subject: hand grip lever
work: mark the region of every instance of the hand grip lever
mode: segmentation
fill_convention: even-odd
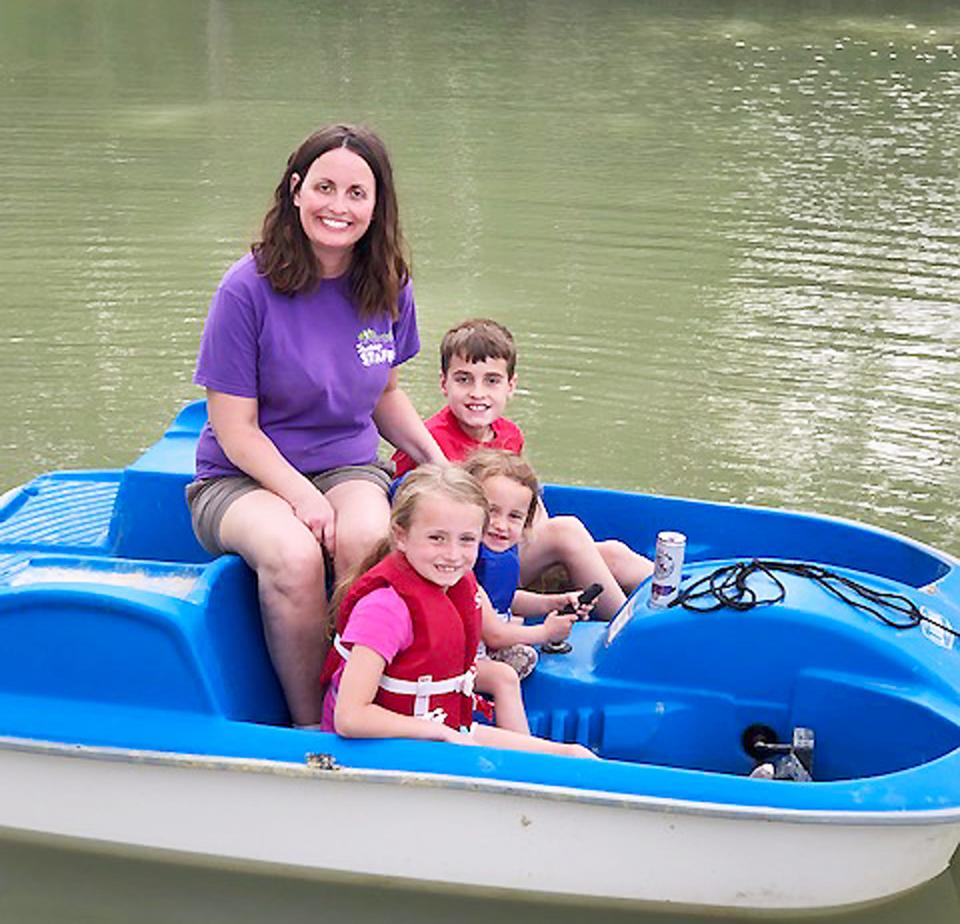
[[[580,606],[592,604],[597,597],[603,592],[603,587],[598,583],[592,583],[582,591],[578,598],[576,607],[569,602],[557,612],[564,614],[574,614]],[[572,646],[567,640],[556,642],[548,642],[541,645],[541,652],[548,654],[565,654],[572,651]]]

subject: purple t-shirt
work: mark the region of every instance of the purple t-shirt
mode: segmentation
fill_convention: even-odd
[[[386,385],[391,369],[417,354],[420,345],[411,283],[400,293],[396,323],[386,313],[371,320],[360,320],[350,292],[348,275],[321,281],[311,293],[288,296],[276,293],[266,278],[258,275],[252,255],[247,255],[227,271],[213,298],[202,336],[194,383],[230,395],[258,399],[259,426],[295,468],[306,474],[351,464],[367,464],[375,459],[380,438],[371,415]],[[226,457],[208,423],[203,429],[197,447],[197,478],[240,474]]]

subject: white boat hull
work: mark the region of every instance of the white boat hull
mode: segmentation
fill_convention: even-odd
[[[761,909],[801,909],[840,906],[894,895],[931,879],[946,868],[960,832],[957,813],[839,813],[740,808],[484,780],[366,770],[321,770],[299,765],[7,741],[0,749],[0,788],[6,837],[40,836],[68,844],[119,848],[137,855],[161,853],[239,867],[270,869],[297,876],[385,877],[427,887],[455,887],[530,895]]]

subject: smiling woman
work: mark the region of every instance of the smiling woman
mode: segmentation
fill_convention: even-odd
[[[420,350],[415,311],[389,158],[381,140],[369,129],[335,124],[310,135],[290,157],[252,252],[229,269],[213,298],[204,331],[194,381],[206,388],[209,420],[198,441],[196,479],[187,490],[195,532],[208,552],[238,552],[256,572],[263,622],[270,653],[295,724],[315,724],[321,716],[317,680],[326,650],[327,624],[325,587],[330,561],[336,573],[352,568],[387,531],[389,511],[386,495],[390,472],[376,459],[380,435],[423,462],[443,458],[398,383],[397,367]]]
[[[376,180],[370,167],[364,159],[345,147],[330,150],[318,157],[310,166],[304,178],[295,172],[291,178],[292,201],[299,211],[301,226],[311,245],[325,277],[339,276],[348,269],[353,246],[363,237],[370,225],[376,201]]]

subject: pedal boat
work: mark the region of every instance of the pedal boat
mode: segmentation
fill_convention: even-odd
[[[53,472],[4,494],[0,506],[0,838],[305,877],[402,883],[418,888],[592,902],[665,903],[743,909],[808,909],[840,906],[896,895],[944,871],[960,839],[960,649],[951,630],[960,626],[960,568],[955,558],[889,532],[823,516],[596,489],[548,485],[544,500],[552,513],[576,513],[598,538],[617,537],[650,556],[658,530],[679,530],[687,535],[685,584],[726,563],[755,557],[822,564],[879,590],[902,594],[931,617],[920,627],[900,631],[832,597],[813,582],[787,576],[784,601],[742,613],[726,609],[708,614],[648,607],[649,587],[640,586],[613,623],[578,623],[568,655],[545,655],[523,690],[535,734],[584,743],[606,759],[596,761],[402,740],[364,741],[292,728],[264,645],[253,576],[234,555],[210,560],[193,538],[183,497],[206,407],[198,401],[184,408],[162,438],[124,470]],[[761,724],[786,741],[797,726],[815,730],[813,782],[753,779],[743,733]]]

